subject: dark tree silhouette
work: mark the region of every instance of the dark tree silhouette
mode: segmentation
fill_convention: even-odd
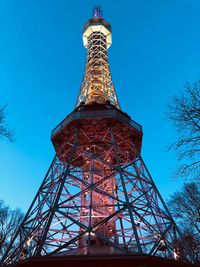
[[[0,258],[2,257],[5,251],[8,246],[10,241],[16,230],[22,220],[23,216],[23,214],[20,209],[11,210],[4,202],[3,200],[0,200]]]
[[[178,135],[176,142],[171,145],[170,148],[176,150],[177,152],[179,163],[177,167],[175,172],[175,176],[178,177],[190,178],[194,180],[200,180],[200,81],[193,84],[187,83],[183,91],[177,95],[172,96],[169,101],[168,106],[168,110],[167,115],[168,119],[172,122],[175,127],[177,131]]]
[[[7,138],[9,141],[13,142],[14,140],[14,138],[13,131],[9,128],[7,123],[6,122],[6,105],[2,107],[0,105],[0,136]]]
[[[193,182],[191,183],[185,183],[181,191],[178,191],[173,194],[167,204],[173,217],[179,226],[183,234],[183,236],[188,243],[190,247],[193,251],[195,255],[196,259],[200,261],[200,191],[198,183]],[[181,242],[177,241],[179,249],[181,249]]]

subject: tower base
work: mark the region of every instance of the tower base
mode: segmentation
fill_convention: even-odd
[[[61,256],[57,257],[53,256],[49,257],[33,257],[14,265],[8,265],[8,267],[39,267],[37,266],[46,267],[64,267],[68,266],[79,267],[108,267],[112,266],[117,267],[161,267],[159,266],[166,267],[200,267],[200,264],[195,264],[185,263],[178,261],[166,259],[159,257],[144,255],[118,255],[90,256],[84,255],[86,256],[73,256],[63,257]]]

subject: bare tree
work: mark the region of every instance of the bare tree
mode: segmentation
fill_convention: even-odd
[[[9,128],[7,123],[6,122],[6,105],[2,107],[0,105],[0,136],[2,136],[6,138],[10,141],[13,142],[14,140],[14,136],[13,131]]]
[[[1,258],[5,251],[9,243],[17,228],[22,220],[23,216],[23,214],[20,209],[11,210],[4,202],[3,200],[0,200],[0,258]]]
[[[176,142],[171,145],[170,148],[176,150],[177,152],[179,163],[177,167],[175,172],[175,176],[178,177],[190,178],[196,180],[200,180],[200,81],[193,84],[186,83],[184,90],[180,93],[171,97],[168,104],[168,109],[167,116],[172,123],[175,127],[178,134]]]
[[[190,246],[193,251],[195,255],[196,259],[200,261],[200,190],[198,184],[194,182],[190,183],[185,183],[181,191],[178,191],[173,194],[167,204],[173,217],[179,226],[183,234],[183,236]]]

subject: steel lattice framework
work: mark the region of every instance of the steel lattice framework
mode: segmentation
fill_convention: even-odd
[[[52,131],[52,141],[56,151],[56,155],[21,225],[12,240],[2,260],[3,264],[14,263],[33,256],[41,256],[50,255],[54,256],[110,254],[146,254],[188,261],[192,259],[192,254],[187,244],[183,239],[161,196],[158,191],[141,157],[142,129],[140,125],[135,122],[125,113],[120,110],[116,95],[113,87],[107,59],[107,48],[110,43],[111,26],[103,19],[98,17],[89,20],[84,29],[84,42],[88,49],[85,75],[78,100],[76,109]]]

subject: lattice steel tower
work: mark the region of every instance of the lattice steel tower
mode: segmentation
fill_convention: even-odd
[[[54,256],[112,254],[148,254],[168,258],[188,260],[192,257],[189,249],[182,237],[152,179],[141,157],[142,127],[121,110],[113,85],[109,68],[107,50],[112,44],[111,25],[102,18],[99,9],[95,9],[93,18],[86,23],[83,29],[83,43],[87,50],[87,57],[84,77],[78,98],[75,110],[64,119],[52,132],[51,139],[55,149],[56,155],[21,225],[12,240],[2,260],[3,264],[13,263],[34,256],[42,256],[49,255]]]

